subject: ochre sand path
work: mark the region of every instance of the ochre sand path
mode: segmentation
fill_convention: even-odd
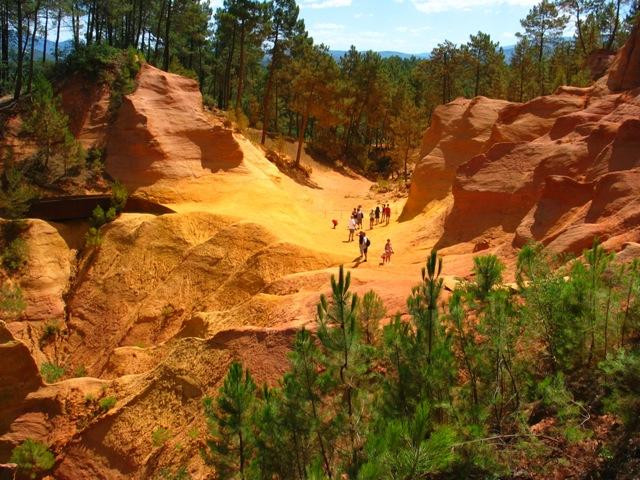
[[[197,198],[201,201],[180,200],[167,203],[169,207],[179,213],[200,211],[233,217],[239,222],[257,223],[267,229],[281,240],[331,256],[334,265],[326,273],[335,273],[337,265],[344,264],[353,274],[355,291],[374,289],[390,303],[390,314],[402,309],[413,285],[417,283],[426,258],[441,233],[441,218],[449,204],[447,200],[433,203],[425,213],[405,222],[397,221],[406,199],[391,199],[387,196],[377,195],[371,190],[372,182],[360,176],[343,174],[304,156],[303,163],[312,168],[311,180],[320,188],[311,188],[300,185],[278,171],[249,140],[240,135],[234,135],[243,150],[244,162],[237,170],[205,176],[200,180],[184,183],[184,197]],[[358,241],[348,242],[347,222],[352,209],[361,204],[365,212],[364,227],[371,244],[367,263],[359,260]],[[369,230],[369,211],[377,205],[378,201],[392,204],[392,219],[388,225],[380,224]],[[445,261],[445,275],[464,275],[468,273],[469,258],[451,257],[452,262]],[[319,295],[317,291],[301,297],[298,310],[305,322],[311,317]],[[390,264],[380,265],[382,252],[387,238],[391,239],[395,253]],[[332,218],[338,219],[338,226],[333,230],[331,223]],[[174,190],[180,190],[179,185],[173,185]]]

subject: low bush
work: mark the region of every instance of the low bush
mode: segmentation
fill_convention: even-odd
[[[46,324],[40,339],[41,344],[45,344],[53,340],[60,332],[60,328],[56,322],[50,322]]]
[[[3,283],[0,287],[0,311],[6,314],[19,314],[26,306],[22,296],[22,293],[19,287],[14,287]]]
[[[151,435],[152,439],[152,443],[154,447],[159,447],[163,445],[168,441],[170,437],[170,433],[168,429],[163,427],[158,427],[152,431]]]
[[[13,449],[9,462],[17,464],[19,473],[29,478],[34,479],[39,477],[52,469],[55,464],[55,456],[44,443],[29,438]]]
[[[116,397],[114,396],[108,396],[101,399],[98,404],[99,408],[104,412],[106,412],[110,410],[116,405],[117,401]]]
[[[58,365],[50,362],[46,362],[41,365],[40,372],[42,376],[47,383],[54,383],[64,376],[65,372],[64,367]]]
[[[18,237],[9,242],[4,248],[2,252],[2,265],[9,273],[14,274],[21,270],[27,262],[28,249],[26,243],[23,239]]]

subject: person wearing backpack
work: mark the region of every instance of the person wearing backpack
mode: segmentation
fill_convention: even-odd
[[[361,231],[363,229],[363,225],[364,211],[363,211],[361,206],[358,206],[357,213],[357,219],[358,227]]]
[[[363,263],[367,261],[367,255],[369,246],[370,247],[371,243],[366,234],[364,231],[361,231],[359,235],[359,244],[361,256],[361,258],[364,257]]]

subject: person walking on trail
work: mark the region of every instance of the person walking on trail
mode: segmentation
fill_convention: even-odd
[[[369,219],[370,217],[370,229],[373,229],[375,218],[375,211],[372,209],[370,212]]]
[[[389,263],[391,259],[391,257],[394,252],[391,243],[390,239],[387,239],[382,256],[382,264]]]
[[[363,223],[364,213],[361,206],[359,206],[357,212],[357,220],[358,228],[361,229],[363,228]]]
[[[350,242],[354,241],[354,236],[356,228],[356,220],[354,216],[352,216],[349,220],[348,225],[349,235],[348,242]]]
[[[332,219],[333,230],[334,228],[335,230],[338,224],[338,220],[336,219]]]
[[[385,211],[386,226],[387,225],[389,225],[391,213],[391,209],[389,204],[386,204]]]
[[[376,225],[379,224],[380,220],[381,210],[380,205],[378,204],[375,209],[375,223]]]
[[[368,249],[371,244],[370,240],[369,240],[364,231],[359,232],[359,242],[360,254],[360,258],[364,257],[363,263],[364,262],[368,261],[367,260]]]

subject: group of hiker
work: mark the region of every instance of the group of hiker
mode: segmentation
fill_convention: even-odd
[[[368,258],[368,252],[371,242],[364,230],[364,224],[365,212],[361,205],[356,208],[354,208],[348,222],[347,226],[349,233],[348,242],[355,241],[355,234],[356,230],[360,230],[358,234],[358,242],[362,261],[366,262]],[[374,225],[382,224],[389,225],[391,214],[391,209],[389,204],[378,204],[376,208],[372,208],[369,214],[370,225],[370,229],[374,229]],[[382,257],[381,265],[390,262],[393,251],[390,239],[387,239]],[[334,230],[337,225],[337,221],[333,219],[333,224]]]
[[[369,228],[373,229],[375,225],[382,224],[389,225],[391,214],[391,209],[389,204],[378,204],[376,207],[371,209],[369,215]],[[349,241],[353,241],[354,239],[355,230],[364,230],[364,224],[365,212],[361,205],[352,211],[348,226],[349,232],[350,232]],[[337,225],[337,220],[333,220],[334,229]]]

